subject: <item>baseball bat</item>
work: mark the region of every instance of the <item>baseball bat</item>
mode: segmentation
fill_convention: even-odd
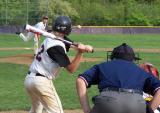
[[[54,35],[45,31],[44,31],[40,29],[38,29],[32,26],[27,24],[25,27],[25,31],[26,30],[33,33],[40,35],[42,35],[46,37],[48,37],[54,39],[59,40],[63,42],[77,47],[79,45],[77,44],[72,42],[59,38],[58,38]]]
[[[28,25],[25,25],[24,29],[27,31],[40,35],[42,35],[46,37],[54,39],[59,40],[70,45],[72,45],[76,47],[78,47],[78,43],[71,42],[64,39],[58,38],[53,34],[47,32],[40,29],[38,29],[32,26],[27,24]],[[94,52],[93,48],[91,52],[93,53]]]

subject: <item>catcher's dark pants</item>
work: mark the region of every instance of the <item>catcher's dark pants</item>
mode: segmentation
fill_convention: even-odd
[[[146,113],[146,105],[144,100],[141,94],[135,93],[123,92],[117,91],[113,91],[107,90],[109,91],[102,91],[98,97],[97,95],[94,99],[94,106],[91,111],[90,113]]]

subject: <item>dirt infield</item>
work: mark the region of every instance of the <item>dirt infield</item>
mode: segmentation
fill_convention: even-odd
[[[83,113],[82,110],[76,109],[78,110],[64,110],[64,113]],[[15,111],[1,111],[0,113],[29,113],[26,111],[17,111],[13,110]],[[45,112],[44,111],[44,113],[45,113]]]
[[[144,49],[146,48],[135,48],[137,49],[133,49],[137,52],[141,52],[154,53],[159,53],[160,51],[160,49],[148,48]],[[0,48],[0,51],[15,50],[32,50],[32,48],[24,47],[9,47],[7,48]],[[101,52],[106,51],[111,51],[114,49],[112,48],[94,48],[94,51],[103,51]],[[72,50],[72,49],[71,48],[71,50]]]
[[[27,65],[31,64],[32,61],[34,57],[32,54],[21,54],[13,56],[10,57],[6,57],[0,58],[0,62],[8,63],[19,64],[23,64]],[[102,58],[82,58],[84,59],[80,62],[90,62],[101,61],[104,59]],[[70,55],[70,59],[73,59],[72,55],[71,57]]]
[[[34,57],[32,56],[34,55],[28,54],[18,54],[20,55],[11,56],[13,57],[8,57],[0,58],[0,62],[12,63],[17,64],[25,64],[27,65],[31,64],[32,61]],[[141,52],[154,53],[160,53],[160,49],[148,49],[136,48],[138,49],[133,49],[137,52]],[[32,50],[32,48],[22,47],[15,47],[11,48],[0,48],[0,51],[10,51],[14,50],[12,51],[17,50]],[[81,61],[84,62],[90,62],[101,61],[105,60],[102,58],[85,58]],[[112,51],[112,48],[95,48],[94,50],[95,52],[98,51]],[[71,55],[70,59],[74,58],[72,56]]]

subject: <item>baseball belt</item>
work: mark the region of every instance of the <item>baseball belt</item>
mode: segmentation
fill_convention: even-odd
[[[108,87],[104,89],[103,88],[102,92],[105,91],[113,91],[122,92],[133,93],[137,93],[142,95],[144,93],[142,91],[133,89],[129,89],[119,88],[112,87]]]
[[[39,73],[36,73],[35,76],[38,76],[47,77]],[[32,73],[30,72],[32,71],[28,71],[28,74]]]

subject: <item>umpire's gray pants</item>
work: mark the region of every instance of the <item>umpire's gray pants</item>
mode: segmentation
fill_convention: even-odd
[[[142,96],[142,95],[135,93],[122,92],[110,91],[104,91],[103,93],[102,91],[100,95],[95,97],[94,100],[94,106],[91,111],[90,113],[146,113],[146,105],[144,100]]]

